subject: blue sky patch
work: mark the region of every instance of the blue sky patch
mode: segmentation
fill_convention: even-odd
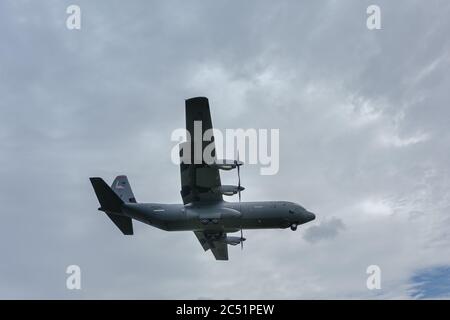
[[[414,275],[411,279],[413,286],[411,293],[412,298],[422,299],[445,298],[450,298],[450,266],[438,266],[421,270]]]

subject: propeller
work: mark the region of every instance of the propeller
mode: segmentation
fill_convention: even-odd
[[[243,235],[242,222],[242,218],[241,201],[241,188],[240,169],[239,154],[239,150],[237,150],[237,160],[235,160],[235,164],[237,168],[238,178],[238,188],[239,206],[239,210],[241,214],[240,233],[241,240],[240,242],[241,246],[241,250],[243,250],[243,242],[244,240]]]
[[[238,179],[238,190],[239,202],[241,202],[241,186],[240,171],[240,167],[241,166],[237,165]]]
[[[241,246],[241,250],[243,250],[243,243],[244,239],[243,236],[242,223],[241,226],[241,231],[240,229],[241,235],[241,241],[240,242]]]

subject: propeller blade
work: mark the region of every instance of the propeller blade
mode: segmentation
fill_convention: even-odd
[[[241,200],[241,183],[240,174],[239,155],[239,148],[237,151],[237,160],[235,160],[235,164],[237,168],[238,178],[238,187],[239,205],[239,210],[241,214],[241,224],[240,233],[241,237],[240,242],[241,246],[241,250],[243,250],[243,244],[244,238],[243,238],[242,219]]]
[[[236,165],[237,169],[238,177],[238,188],[239,202],[241,202],[241,182],[240,173],[239,156],[239,149],[237,152],[237,160],[235,160]]]
[[[239,149],[237,152],[237,160],[235,160],[235,164],[237,168],[238,178],[238,184],[239,188],[241,186],[240,181],[240,172],[239,157]]]
[[[241,185],[240,180],[240,168],[241,167],[237,166],[238,180],[238,187],[240,188]]]
[[[243,237],[242,222],[242,218],[241,201],[241,197],[240,182],[239,185],[239,189],[238,193],[239,199],[239,209],[241,216],[241,231],[240,229],[241,233],[241,250],[243,250]]]

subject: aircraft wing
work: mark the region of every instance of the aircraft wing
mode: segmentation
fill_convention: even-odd
[[[216,260],[228,260],[228,244],[222,241],[215,241],[206,235],[205,232],[199,231],[194,231],[195,234],[200,243],[205,251],[211,249],[212,252]]]
[[[190,163],[180,163],[181,183],[181,194],[184,204],[195,202],[202,202],[219,201],[223,199],[222,194],[212,191],[216,188],[221,186],[219,169],[207,165],[201,157],[201,163],[194,164],[194,156],[195,146],[198,146],[197,153],[198,155],[201,147],[201,155],[208,145],[210,145],[208,148],[216,161],[214,138],[212,135],[211,141],[203,141],[202,137],[205,131],[212,128],[212,124],[208,99],[204,97],[197,97],[186,100],[185,104],[186,118],[186,129],[190,135],[190,139],[180,145],[183,151],[180,151],[180,157],[182,153],[190,150]],[[201,121],[201,134],[194,135],[194,121]]]

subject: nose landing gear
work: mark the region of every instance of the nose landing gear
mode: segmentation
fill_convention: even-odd
[[[290,227],[292,231],[296,231],[297,230],[297,226],[299,226],[295,223],[293,223],[293,225],[292,223]]]

